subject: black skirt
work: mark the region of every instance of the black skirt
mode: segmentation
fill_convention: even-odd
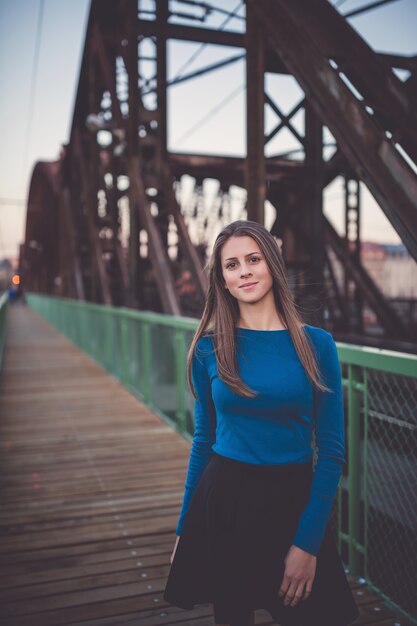
[[[164,598],[168,603],[184,609],[193,609],[195,604],[213,603],[215,623],[231,623],[248,611],[263,609],[269,612],[274,620],[283,626],[343,626],[355,620],[359,616],[330,527],[328,525],[317,558],[316,574],[309,599],[299,602],[295,607],[285,606],[278,593],[284,572],[284,559],[293,539],[299,518],[308,498],[313,472],[312,462],[270,466],[261,466],[233,460],[214,453],[203,473],[192,498],[164,592]]]

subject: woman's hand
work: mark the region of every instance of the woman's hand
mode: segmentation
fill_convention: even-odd
[[[180,536],[177,536],[176,541],[172,554],[170,558],[170,563],[172,564],[175,554],[180,538]]]
[[[283,598],[284,605],[295,606],[299,601],[307,599],[310,595],[315,574],[317,557],[309,553],[294,545],[292,545],[288,551],[284,561],[285,565],[285,569],[283,578],[278,595]]]

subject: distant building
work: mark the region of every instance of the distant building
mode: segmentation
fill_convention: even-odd
[[[388,298],[417,298],[417,263],[409,254],[404,244],[382,244],[370,242],[363,242],[361,249],[362,264],[387,299]]]

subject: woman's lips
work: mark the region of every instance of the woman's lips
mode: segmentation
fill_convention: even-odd
[[[247,290],[249,290],[256,286],[257,283],[252,283],[244,285],[240,288],[242,289]]]

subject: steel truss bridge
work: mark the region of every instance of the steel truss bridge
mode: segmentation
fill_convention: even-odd
[[[243,33],[226,27],[212,28],[205,23],[214,9],[208,3],[188,0],[141,2],[134,0],[92,0],[70,136],[58,162],[37,162],[33,172],[28,199],[26,237],[21,252],[21,269],[28,291],[176,315],[200,316],[207,286],[204,266],[214,230],[230,221],[230,187],[237,186],[247,190],[246,202],[242,203],[242,217],[264,223],[266,199],[277,211],[270,231],[281,241],[290,281],[298,302],[307,312],[311,323],[325,324],[341,339],[409,350],[417,345],[416,324],[408,324],[397,308],[387,300],[364,267],[360,256],[361,182],[365,183],[413,258],[417,261],[417,180],[413,164],[417,163],[417,58],[375,52],[327,0],[247,0]],[[167,95],[171,86],[237,62],[246,59],[246,109],[247,153],[245,158],[174,153],[167,148]],[[172,39],[230,48],[223,60],[167,81],[167,44]],[[345,236],[340,236],[323,212],[323,191],[339,176],[345,181]],[[289,113],[265,90],[265,73],[293,76],[304,93]],[[285,128],[300,144],[299,154],[265,155],[266,147]],[[219,193],[210,207],[203,200],[203,181],[209,178],[219,181]],[[381,333],[373,339],[364,325],[365,308],[374,312]],[[194,202],[183,203],[181,188],[184,174],[194,180]],[[267,104],[278,118],[275,128],[265,135],[265,108]],[[335,139],[330,151],[322,139],[325,127]],[[393,69],[407,70],[410,76],[402,82]],[[303,133],[294,120],[302,111]],[[369,10],[390,0],[368,4],[363,10]]]

